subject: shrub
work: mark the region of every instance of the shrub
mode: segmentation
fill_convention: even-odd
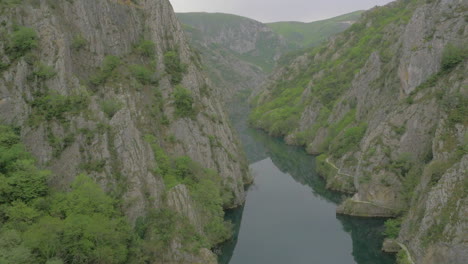
[[[390,219],[385,222],[385,228],[384,235],[389,238],[396,239],[398,236],[400,231],[402,220],[403,219]]]
[[[132,74],[140,83],[145,85],[150,84],[156,84],[157,82],[154,76],[154,72],[144,66],[140,65],[130,65],[130,70]]]
[[[401,249],[403,250],[400,250],[397,254],[397,264],[411,264],[411,263],[405,250]]]
[[[64,115],[67,113],[74,114],[78,114],[88,106],[89,100],[89,94],[85,91],[80,91],[75,94],[67,96],[62,95],[54,91],[49,91],[43,94],[37,94],[35,99],[31,103],[33,113],[31,117],[34,122],[34,119],[40,119],[35,121],[39,121],[43,119],[48,121],[53,120],[63,121],[65,119]]]
[[[359,126],[353,127],[347,129],[339,136],[334,140],[330,147],[330,152],[336,157],[340,157],[349,151],[358,146],[365,133],[367,129],[367,124],[362,122]]]
[[[90,78],[90,83],[95,86],[103,84],[112,74],[115,69],[119,66],[121,62],[119,58],[115,56],[110,55],[105,57],[103,62],[102,65],[97,73]]]
[[[100,105],[101,106],[101,110],[106,114],[108,118],[112,118],[122,107],[122,103],[119,101],[115,99],[106,99],[108,100],[103,100]]]
[[[15,31],[14,31],[11,37],[10,42],[8,47],[7,45],[7,53],[13,58],[17,58],[22,56],[32,49],[37,47],[37,33],[31,28],[24,27],[20,27]]]
[[[194,101],[192,97],[191,92],[187,89],[183,87],[179,85],[175,87],[174,92],[174,102],[176,109],[176,115],[180,117],[193,117],[195,113],[193,106]]]
[[[121,62],[119,57],[118,59],[118,57],[111,55],[105,57],[101,69],[104,73],[109,74],[116,68],[120,65]]]
[[[35,75],[38,79],[43,80],[47,80],[55,76],[56,74],[53,67],[46,65],[40,62],[36,65],[34,72],[33,73],[34,77]]]
[[[0,61],[0,72],[1,72],[9,67],[9,64],[5,63]]]
[[[430,180],[431,185],[436,185],[442,177],[445,172],[452,166],[452,165],[454,165],[447,161],[437,160],[430,163],[426,170],[426,173],[430,176],[431,182]]]
[[[337,172],[338,171],[327,162],[326,163],[327,157],[327,155],[323,154],[322,154],[316,158],[316,169],[318,174],[325,179],[331,179]]]
[[[155,55],[155,43],[149,40],[143,40],[137,45],[136,50],[136,52],[141,55],[149,58],[153,58]]]
[[[455,96],[451,96],[450,98],[453,102],[449,105],[448,114],[448,120],[450,125],[452,126],[456,124],[457,123],[463,123],[468,121],[468,97],[466,97],[460,94],[459,94]]]
[[[414,163],[414,159],[411,153],[404,152],[406,153],[401,153],[396,159],[391,162],[390,169],[400,175],[404,177],[406,176],[413,165]]]
[[[468,57],[468,48],[464,46],[463,47],[459,47],[452,44],[448,44],[445,48],[443,52],[442,61],[442,69],[445,70],[449,70],[453,68],[461,62]]]
[[[187,71],[187,67],[185,64],[181,63],[179,55],[176,51],[169,51],[164,54],[164,59],[165,69],[167,73],[171,76],[171,82],[174,86],[175,85],[179,84],[182,80],[183,76],[186,72]]]
[[[74,37],[71,45],[72,49],[77,50],[79,50],[85,47],[87,43],[87,41],[83,36],[79,34]]]

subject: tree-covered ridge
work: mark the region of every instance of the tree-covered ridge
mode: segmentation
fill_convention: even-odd
[[[197,252],[202,247],[211,247],[227,238],[230,233],[229,225],[223,222],[222,200],[218,179],[213,172],[205,170],[185,156],[170,161],[166,154],[156,153],[161,164],[157,172],[164,175],[169,188],[173,187],[176,182],[170,182],[169,178],[173,176],[175,181],[181,181],[190,186],[191,194],[203,212],[205,225],[203,234],[198,233],[193,225],[183,216],[168,208],[150,210],[146,216],[138,218],[133,228],[122,213],[120,201],[106,194],[94,180],[83,174],[77,176],[66,192],[51,189],[46,182],[51,172],[39,170],[34,159],[26,150],[15,130],[7,126],[0,126],[0,224],[0,263],[11,264],[46,263],[50,264],[69,263],[146,263],[152,259],[162,258],[174,240],[179,241],[187,251]],[[163,159],[170,163],[164,163]]]
[[[268,131],[274,135],[286,135],[291,132],[297,127],[299,119],[306,106],[312,102],[317,102],[324,105],[318,119],[323,122],[316,127],[326,126],[326,121],[338,99],[350,86],[355,75],[364,65],[373,52],[378,52],[384,62],[388,62],[391,58],[392,51],[388,50],[390,46],[397,37],[395,32],[391,30],[391,25],[397,26],[408,23],[417,4],[417,0],[411,1],[399,1],[384,7],[375,8],[363,14],[361,19],[330,42],[311,49],[301,57],[306,57],[307,62],[296,69],[289,66],[285,66],[281,75],[275,83],[269,87],[268,95],[255,97],[253,102],[255,106],[250,118],[252,124]]]
[[[282,36],[289,41],[293,43],[298,47],[306,48],[315,46],[326,40],[331,36],[341,32],[350,26],[359,19],[359,18],[364,11],[357,11],[332,18],[308,23],[298,22],[281,22],[267,23],[268,26],[273,29],[273,31]]]

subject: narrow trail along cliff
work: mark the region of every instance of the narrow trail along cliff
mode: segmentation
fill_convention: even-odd
[[[379,261],[391,263],[394,257],[381,253],[382,231],[387,236],[384,251],[397,253],[398,264],[464,264],[468,258],[468,80],[468,2],[463,0],[397,0],[387,5],[312,23],[283,22],[267,24],[234,15],[201,13],[175,14],[169,0],[0,0],[0,262],[11,264],[109,263],[216,264],[219,260],[213,250],[226,241],[251,241],[256,237],[242,236],[239,222],[229,223],[224,210],[246,206],[246,219],[262,218],[257,213],[270,207],[261,203],[254,211],[246,201],[246,187],[254,182],[249,165],[262,172],[267,195],[252,187],[253,203],[267,200],[272,207],[276,198],[282,198],[285,219],[327,220],[340,230],[334,239],[343,243],[343,252],[335,256],[360,264],[373,255]],[[237,133],[236,111],[225,109],[237,100],[251,106],[239,110],[243,118],[242,129],[255,128],[267,133],[261,135]],[[266,237],[275,232],[285,232],[292,224],[262,233]],[[305,222],[297,237],[316,229]],[[365,251],[359,245],[364,241],[380,244]],[[294,207],[299,203],[298,192],[307,198],[308,204]],[[323,215],[313,216],[312,204],[323,210]],[[232,249],[236,261],[247,263],[243,256]],[[302,149],[280,145],[273,136]],[[296,254],[307,264],[313,256]],[[293,250],[309,244],[312,234]],[[249,231],[251,236],[266,226],[261,225]],[[276,181],[268,182],[269,172]]]

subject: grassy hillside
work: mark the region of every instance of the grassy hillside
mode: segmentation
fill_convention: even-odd
[[[268,23],[267,25],[274,30],[273,31],[287,39],[287,40],[300,47],[305,47],[316,46],[329,37],[343,31],[348,28],[351,24],[350,22],[354,22],[358,20],[361,15],[364,11],[355,11],[355,12],[324,20],[307,23],[297,22],[282,22]]]

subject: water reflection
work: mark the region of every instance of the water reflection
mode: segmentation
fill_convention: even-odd
[[[316,196],[327,200],[336,204],[340,203],[345,196],[336,192],[332,192],[326,189],[326,183],[316,174],[315,165],[315,159],[311,156],[307,154],[303,148],[286,145],[283,140],[271,137],[262,131],[251,129],[245,131],[250,137],[254,139],[255,144],[261,144],[266,150],[266,156],[272,159],[275,165],[284,173],[290,174],[294,180],[304,185],[311,187],[312,193]]]
[[[382,233],[384,230],[383,224],[385,220],[381,219],[367,219],[341,215],[337,215],[337,219],[341,222],[345,231],[351,234],[351,236],[353,243],[353,256],[357,264],[374,264],[378,263],[387,264],[392,264],[396,262],[393,255],[382,253],[381,248],[383,237]]]
[[[395,257],[381,253],[383,219],[364,219],[334,215],[334,207],[343,200],[343,195],[329,191],[325,187],[325,182],[315,173],[315,162],[314,158],[306,154],[302,148],[287,146],[282,140],[273,138],[260,131],[252,129],[247,126],[246,118],[248,111],[236,104],[236,108],[231,111],[231,118],[244,146],[245,151],[254,171],[263,173],[257,176],[257,184],[249,188],[246,206],[226,212],[226,219],[231,221],[234,225],[234,237],[220,247],[219,264],[226,264],[243,264],[282,263],[275,254],[283,250],[297,252],[288,258],[291,263],[315,263],[319,264],[334,263],[338,260],[340,264],[348,263],[369,264],[390,264],[395,263]],[[277,215],[272,214],[270,218],[258,213],[276,207],[284,213]],[[288,244],[293,234],[301,234],[293,239],[302,239],[304,245],[298,243],[291,247],[287,245],[279,246],[282,242]],[[291,214],[310,222],[299,224],[291,224]],[[271,233],[279,234],[275,244],[260,239],[270,237]],[[279,218],[286,223],[282,225],[268,222],[272,217]],[[304,251],[312,250],[319,250],[319,254],[307,256]],[[263,250],[263,258],[255,259],[258,250]],[[249,249],[260,244],[268,248]],[[293,183],[287,181],[288,174],[293,179]],[[285,196],[284,192],[288,194],[293,194],[297,197]],[[320,233],[321,238],[310,238]],[[270,230],[262,225],[272,225]],[[330,243],[328,247],[324,247],[323,243]],[[308,235],[302,236],[302,231]]]

